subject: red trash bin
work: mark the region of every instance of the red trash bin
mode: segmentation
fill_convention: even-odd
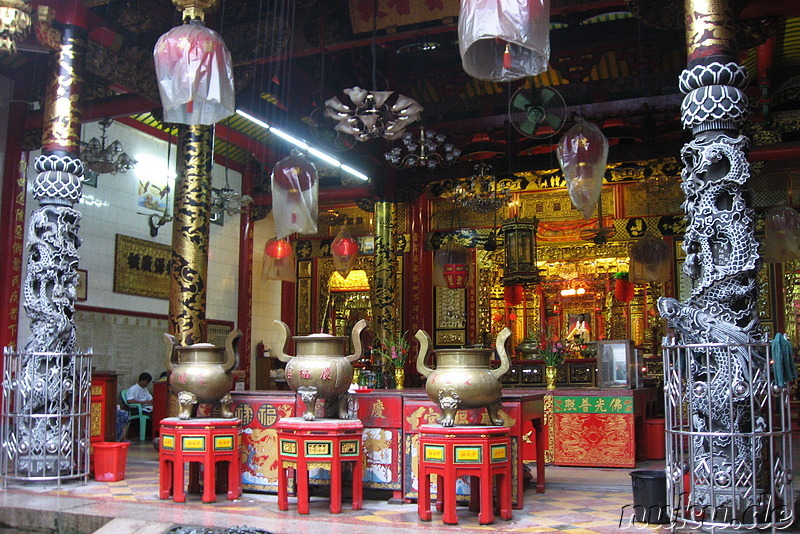
[[[645,420],[645,434],[647,442],[647,459],[652,460],[660,460],[665,458],[666,454],[665,419],[661,418],[654,418]]]
[[[114,442],[98,442],[93,444],[94,478],[98,481],[116,481],[123,480],[125,476],[125,469],[127,457],[127,450],[130,443]]]

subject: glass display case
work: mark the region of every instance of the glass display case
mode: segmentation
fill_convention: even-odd
[[[632,340],[600,340],[596,342],[597,352],[597,382],[599,387],[619,387],[633,389],[641,387],[641,372],[642,366],[641,353],[635,349]]]

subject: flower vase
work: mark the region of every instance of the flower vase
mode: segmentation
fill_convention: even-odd
[[[394,369],[395,389],[401,390],[404,389],[405,370],[402,366]]]
[[[558,369],[557,366],[545,366],[545,370],[546,390],[556,390],[556,383],[557,373]]]

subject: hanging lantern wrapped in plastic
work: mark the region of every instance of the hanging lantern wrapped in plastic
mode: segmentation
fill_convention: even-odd
[[[262,263],[262,280],[281,280],[291,282],[296,281],[295,258],[291,243],[284,239],[273,238],[266,241]]]
[[[796,210],[787,206],[777,206],[767,211],[765,218],[765,239],[763,261],[770,263],[777,263],[800,259],[800,216]]]
[[[333,259],[334,268],[342,277],[346,279],[353,268],[359,249],[358,243],[345,228],[342,228],[334,239],[331,245],[331,251]]]
[[[510,2],[502,2],[482,0],[462,0],[459,17],[458,34],[462,65],[466,73],[477,79],[498,82],[515,80],[540,74],[548,69],[550,52],[549,31],[550,0],[534,0]]]
[[[584,218],[589,219],[595,208],[600,197],[602,183],[606,168],[608,152],[608,141],[598,127],[579,118],[574,127],[568,130],[560,140],[557,147],[557,156],[567,184],[569,195],[575,208],[583,214]]]
[[[221,36],[213,30],[207,28],[197,19],[173,28],[159,38],[154,50],[155,70],[164,113],[164,122],[197,125],[212,125],[229,116],[235,112],[234,82],[231,56]]]
[[[630,270],[629,275],[633,282],[666,282],[669,278],[672,261],[672,255],[670,246],[660,238],[653,236],[646,236],[635,243],[630,249]]]
[[[318,201],[318,177],[316,168],[313,163],[297,150],[293,150],[291,154],[277,163],[273,169],[271,177],[272,188],[273,214],[275,222],[276,234],[278,238],[284,237],[296,232],[304,234],[313,234],[317,232]]]
[[[462,245],[451,241],[444,245],[434,253],[434,276],[433,281],[435,286],[445,287],[453,289],[466,287],[470,275],[469,256],[468,250]]]

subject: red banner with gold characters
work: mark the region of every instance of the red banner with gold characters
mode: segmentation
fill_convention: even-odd
[[[350,15],[353,32],[357,34],[372,31],[374,19],[376,29],[384,29],[404,25],[409,25],[451,17],[456,18],[459,13],[459,0],[377,0],[377,17],[375,13],[373,0],[349,0]]]
[[[27,162],[20,159],[13,180],[9,180],[3,189],[3,220],[7,222],[9,226],[2,239],[2,259],[0,263],[0,270],[3,274],[1,309],[0,317],[0,347],[16,344],[18,330],[22,265],[22,255],[24,243],[26,194],[25,194]],[[11,153],[6,156],[12,158]]]

